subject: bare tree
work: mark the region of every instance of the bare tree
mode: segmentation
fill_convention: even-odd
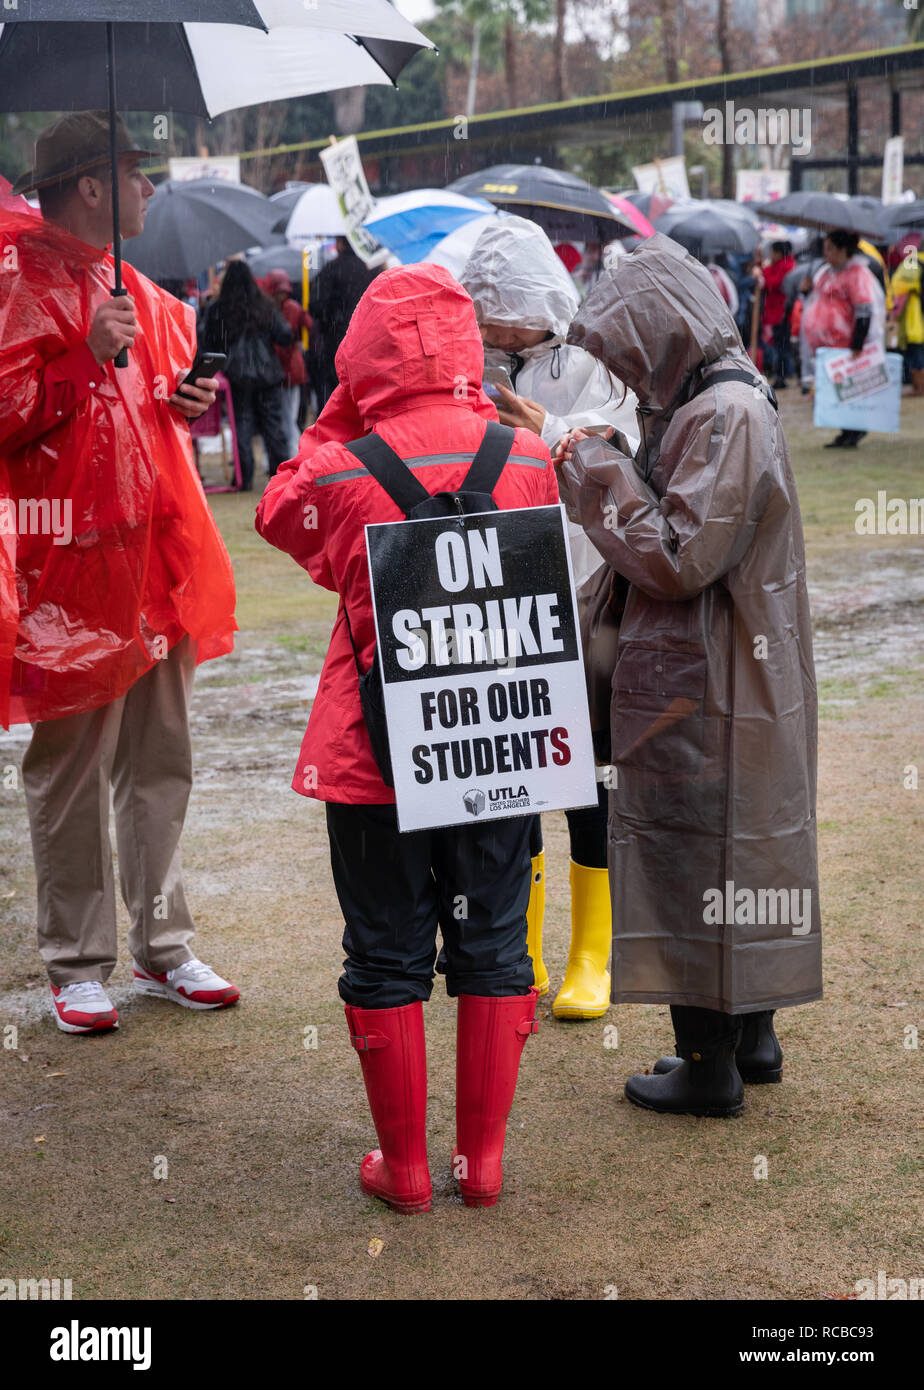
[[[566,52],[565,31],[568,0],[556,0],[556,22],[554,48],[555,76],[555,98],[559,101],[567,100],[568,88],[565,56]]]
[[[679,55],[676,0],[658,0],[662,47],[666,79],[668,83],[676,83],[680,81]]]

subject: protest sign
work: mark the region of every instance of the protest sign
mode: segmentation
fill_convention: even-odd
[[[690,195],[685,160],[681,155],[656,160],[652,163],[631,168],[638,189],[642,192],[663,194],[676,199],[688,199]]]
[[[226,156],[178,157],[169,159],[168,164],[169,176],[171,180],[182,182],[203,179],[240,183],[240,156]]]
[[[814,422],[815,427],[898,433],[900,426],[902,359],[898,353],[886,353],[877,345],[870,345],[855,357],[848,349],[821,349],[816,355]]]
[[[402,832],[595,804],[597,795],[583,665],[568,546],[561,507],[550,506],[368,525],[365,529],[399,827]]]
[[[884,150],[881,193],[881,200],[886,206],[902,202],[904,179],[904,137],[899,135],[886,140]]]
[[[362,225],[375,207],[375,201],[368,187],[357,142],[354,136],[348,136],[320,150],[320,156],[328,182],[337,196],[346,227],[347,236],[354,251],[369,266],[380,265],[389,253]]]
[[[823,365],[826,373],[833,384],[839,402],[873,394],[887,386],[889,380],[884,349],[877,344],[870,344],[856,355],[848,349],[826,355]]]

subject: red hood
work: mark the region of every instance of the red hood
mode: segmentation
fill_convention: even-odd
[[[386,270],[372,281],[358,304],[336,356],[337,376],[358,408],[366,431],[382,420],[413,407],[445,403],[475,404],[476,396],[461,389],[469,385],[479,397],[484,363],[483,347],[471,298],[446,269],[436,265],[420,264]]]

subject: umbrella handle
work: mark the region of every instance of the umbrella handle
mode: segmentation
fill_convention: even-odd
[[[124,346],[113,360],[113,363],[116,368],[126,368],[128,365],[128,350]],[[110,289],[110,293],[111,297],[116,298],[128,295],[128,290],[123,284]]]

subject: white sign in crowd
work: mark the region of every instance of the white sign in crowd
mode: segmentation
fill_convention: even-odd
[[[366,526],[366,537],[399,827],[402,832],[595,804],[596,785],[584,673],[568,545],[561,507],[548,506]]]

